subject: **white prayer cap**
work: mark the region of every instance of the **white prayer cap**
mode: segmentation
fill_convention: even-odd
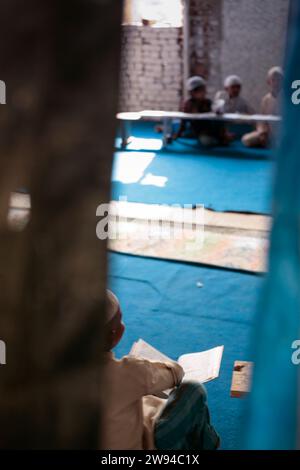
[[[275,75],[280,75],[282,77],[284,76],[282,67],[278,66],[275,66],[270,68],[267,75],[268,79],[270,79]]]
[[[189,78],[186,83],[186,87],[188,91],[192,91],[200,87],[205,87],[206,85],[206,81],[200,76],[193,76]]]
[[[106,315],[105,324],[109,323],[114,317],[117,313],[120,307],[119,301],[115,294],[111,291],[107,289],[106,291],[107,295],[106,310]]]
[[[229,75],[224,81],[224,87],[227,88],[231,86],[238,85],[242,86],[242,81],[240,77],[237,75]]]

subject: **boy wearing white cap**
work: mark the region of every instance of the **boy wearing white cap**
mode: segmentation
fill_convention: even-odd
[[[103,381],[105,385],[105,393],[102,404],[102,448],[108,450],[140,450],[144,449],[187,450],[216,449],[219,445],[219,437],[211,425],[206,400],[206,392],[202,385],[197,383],[189,383],[181,384],[183,373],[181,366],[175,362],[157,362],[126,356],[120,360],[116,360],[111,350],[118,344],[122,337],[125,329],[122,319],[122,315],[118,299],[111,291],[107,291],[107,315],[104,334],[104,362]],[[154,396],[170,388],[174,388],[167,400]]]
[[[214,101],[213,109],[217,112],[222,113],[229,113],[252,114],[254,112],[252,108],[249,104],[241,95],[242,85],[242,81],[240,77],[236,75],[230,75],[225,79],[224,84],[224,90],[217,92]]]
[[[212,101],[206,97],[206,82],[201,76],[192,76],[187,80],[186,85],[187,90],[191,96],[184,103],[182,111],[186,113],[194,114],[208,113],[212,111]],[[196,120],[191,120],[189,124],[195,137],[197,137],[200,143],[204,146],[212,146],[223,142],[223,129],[220,124],[212,121]],[[179,130],[174,137],[181,137],[186,129],[187,120],[182,120]]]
[[[268,71],[267,78],[267,83],[270,90],[263,98],[261,104],[261,114],[268,115],[280,115],[280,97],[282,86],[283,76],[283,72],[282,68],[278,66],[274,66]],[[267,123],[257,123],[256,130],[243,136],[242,141],[246,147],[265,147],[269,146],[272,140],[273,134],[271,126]]]
[[[201,113],[210,112],[212,103],[210,99],[207,98],[206,93],[206,82],[203,77],[197,76],[191,76],[187,81],[186,86],[190,96],[185,102],[183,106],[183,111],[187,113]]]

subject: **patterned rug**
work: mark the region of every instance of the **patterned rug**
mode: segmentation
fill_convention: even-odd
[[[152,238],[152,239],[144,240],[135,236],[136,231],[126,235],[125,239],[111,240],[109,246],[110,250],[122,253],[142,256],[146,256],[169,260],[186,261],[213,266],[252,272],[265,272],[267,263],[268,243],[267,238],[260,236],[255,236],[249,231],[235,231],[231,232],[226,230],[220,231],[206,226],[203,237],[200,241],[198,237],[193,236],[194,232],[191,230],[182,237],[178,239],[165,240]],[[123,231],[125,231],[124,224]]]

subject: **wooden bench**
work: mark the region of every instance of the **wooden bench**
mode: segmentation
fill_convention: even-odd
[[[149,120],[162,122],[163,128],[163,148],[167,145],[171,133],[172,123],[175,120],[209,120],[236,123],[244,123],[255,124],[259,122],[276,123],[281,121],[281,116],[255,114],[251,115],[233,114],[218,114],[211,112],[209,113],[193,114],[181,112],[159,111],[151,110],[145,110],[138,112],[122,112],[117,114],[117,119],[120,120],[121,126],[121,143],[123,150],[127,146],[131,132],[131,122],[142,120]]]

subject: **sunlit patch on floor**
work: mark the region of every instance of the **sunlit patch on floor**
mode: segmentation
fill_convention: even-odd
[[[143,152],[117,152],[115,156],[112,175],[112,180],[126,184],[130,184],[139,182],[144,176],[145,172],[147,168],[151,163],[155,157],[155,153]]]
[[[150,185],[160,187],[164,187],[166,184],[168,180],[168,178],[164,176],[160,176],[154,175],[151,173],[147,173],[141,181],[140,184],[145,185]]]
[[[128,142],[127,147],[126,145],[127,150],[144,150],[157,151],[162,149],[163,143],[161,138],[142,138],[138,137],[130,136],[128,140]],[[121,138],[117,138],[116,141],[116,146],[117,148],[121,148]]]

